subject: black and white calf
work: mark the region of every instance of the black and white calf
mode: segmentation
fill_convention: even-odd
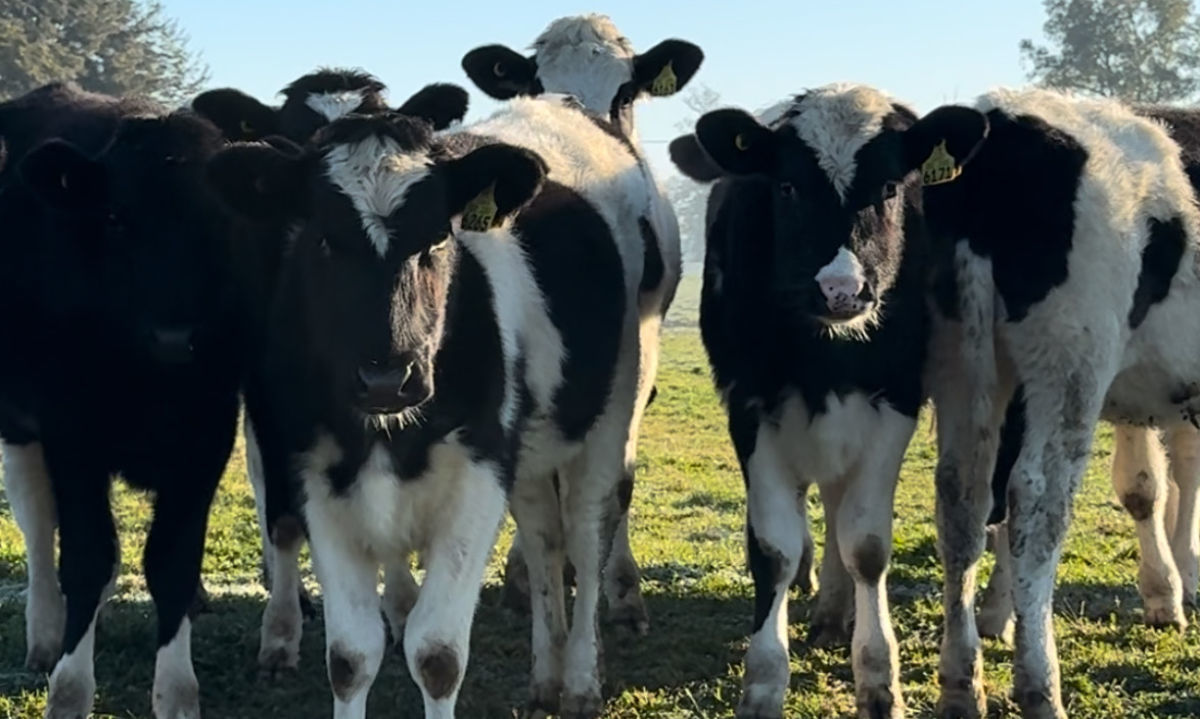
[[[372,75],[352,69],[320,69],[299,78],[283,89],[284,103],[279,107],[268,106],[238,89],[223,88],[206,91],[196,96],[191,103],[191,109],[213,121],[231,141],[257,141],[273,135],[283,136],[297,143],[304,143],[321,127],[346,114],[370,114],[390,111],[385,96],[386,86]],[[395,110],[401,114],[423,117],[440,129],[462,119],[467,109],[468,97],[464,89],[452,84],[429,84]]]
[[[555,19],[534,42],[534,54],[528,58],[500,44],[476,48],[463,56],[462,67],[479,88],[497,100],[555,92],[572,96],[636,157],[652,192],[650,208],[640,225],[643,238],[644,270],[638,301],[640,317],[640,366],[638,401],[631,422],[626,457],[626,476],[618,498],[621,517],[606,573],[605,589],[610,619],[642,635],[649,630],[649,619],[640,591],[640,573],[629,543],[627,515],[632,496],[638,434],[642,415],[650,401],[657,370],[660,326],[674,296],[681,276],[681,248],[677,218],[642,155],[634,121],[634,103],[646,96],[670,96],[683,88],[696,73],[704,58],[701,48],[683,40],[667,40],[639,55],[607,16],[593,14]],[[509,554],[505,588],[521,597],[529,594],[518,535]]]
[[[938,415],[940,463],[936,474],[940,552],[945,566],[945,623],[940,676],[943,685],[938,717],[979,717],[985,714],[980,647],[972,611],[976,564],[984,546],[984,524],[993,501],[990,488],[1004,412],[1019,384],[1023,424],[1008,474],[1008,542],[1012,557],[1012,595],[1016,610],[1014,696],[1025,717],[1065,717],[1051,619],[1055,574],[1075,492],[1087,461],[1096,424],[1103,417],[1126,427],[1157,427],[1171,431],[1191,421],[1200,405],[1200,300],[1196,250],[1198,218],[1191,166],[1197,150],[1192,132],[1181,132],[1114,102],[1078,99],[1049,92],[998,90],[981,97],[974,110],[958,107],[957,123],[945,124],[943,164],[956,166],[962,177],[925,190],[926,218],[947,272],[938,292],[931,384]],[[1129,469],[1115,472],[1119,495],[1164,559],[1170,554],[1159,517],[1165,498],[1160,464],[1149,456],[1149,432],[1121,439],[1130,454]],[[1167,597],[1173,614],[1180,594],[1178,573],[1167,571],[1157,578],[1165,583],[1150,596]],[[987,136],[972,159],[969,147]],[[1194,449],[1180,459],[1193,466]]]
[[[885,582],[892,537],[892,500],[900,466],[925,395],[922,375],[930,326],[927,296],[929,247],[920,205],[920,174],[913,171],[930,150],[930,129],[946,119],[935,115],[919,123],[912,111],[870,87],[835,84],[802,94],[769,110],[760,121],[739,110],[717,110],[699,119],[694,135],[672,142],[672,157],[684,173],[702,182],[721,176],[709,199],[701,329],[748,490],[747,548],[756,591],[753,631],[738,717],[781,717],[789,677],[787,591],[809,546],[803,503],[795,499],[815,483],[821,494],[829,527],[819,600],[813,620],[814,636],[844,631],[847,606],[854,609],[853,661],[859,717],[903,716],[896,641],[891,628]]]
[[[569,717],[596,717],[602,708],[596,623],[603,560],[614,528],[626,440],[637,388],[637,291],[643,268],[639,223],[651,195],[644,174],[622,143],[569,103],[549,98],[517,101],[481,125],[436,138],[424,124],[396,117],[346,117],[323,129],[302,156],[260,144],[234,146],[215,160],[210,171],[230,204],[255,219],[280,210],[301,227],[281,276],[265,358],[272,422],[258,425],[265,462],[297,463],[317,575],[323,586],[329,671],[336,717],[361,717],[383,653],[384,631],[376,588],[378,568],[404,568],[413,551],[423,554],[426,576],[406,620],[403,643],[412,675],[421,687],[428,717],[451,717],[467,662],[469,630],[484,570],[509,493],[513,512],[525,533],[534,601],[533,706]],[[564,551],[576,567],[578,588],[568,635],[562,585]]]
[[[205,182],[206,161],[224,142],[216,127],[191,113],[164,114],[153,106],[90,95],[70,86],[50,86],[0,107],[0,129],[11,152],[0,195],[5,280],[0,305],[5,331],[22,340],[6,346],[0,370],[0,436],[4,437],[5,484],[28,549],[31,586],[27,611],[28,663],[40,669],[51,665],[47,718],[89,716],[95,690],[93,661],[96,613],[111,593],[119,560],[117,535],[108,499],[113,475],[120,474],[129,485],[154,492],[154,512],[144,556],[146,582],[159,618],[152,706],[156,719],[189,719],[199,716],[198,687],[190,656],[190,625],[186,612],[197,591],[209,507],[232,446],[236,426],[241,350],[228,221]],[[55,523],[60,545],[58,583],[52,575]],[[26,132],[39,126],[47,130],[41,138]]]

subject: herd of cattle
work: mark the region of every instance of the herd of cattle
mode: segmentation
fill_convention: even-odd
[[[361,718],[390,634],[401,645],[429,717],[453,717],[484,569],[506,509],[519,525],[506,579],[532,609],[531,716],[593,717],[602,713],[598,608],[641,633],[649,628],[627,526],[640,417],[653,397],[660,325],[681,276],[678,223],[640,152],[631,109],[638,98],[675,94],[698,72],[704,53],[692,43],[670,39],[639,55],[604,16],[557,19],[527,57],[497,44],[467,52],[462,67],[480,90],[506,103],[489,118],[465,127],[466,91],[432,84],[394,110],[374,77],[326,69],[292,82],[277,108],[230,89],[206,92],[181,111],[52,84],[0,105],[0,310],[8,338],[0,355],[0,423],[7,495],[28,547],[27,665],[50,672],[47,718],[87,717],[93,707],[95,618],[113,589],[120,557],[108,490],[114,474],[155,496],[143,568],[159,621],[152,703],[156,719],[200,716],[187,610],[198,594],[207,517],[244,405],[249,471],[257,499],[270,597],[263,616],[259,663],[269,671],[297,666],[303,616],[298,554],[307,540],[323,595],[328,675],[338,719]],[[1118,425],[1113,485],[1136,524],[1142,559],[1138,579],[1148,624],[1182,626],[1197,589],[1200,378],[1200,112],[1124,105],[1037,90],[988,92],[973,106],[943,106],[922,117],[870,87],[832,84],[789,99],[756,117],[732,108],[708,113],[669,149],[681,172],[711,185],[700,327],[748,490],[747,551],[756,593],[739,718],[781,718],[788,681],[788,587],[813,584],[813,546],[802,497],[816,484],[828,527],[812,631],[817,642],[850,641],[860,718],[904,716],[886,588],[896,479],[921,406],[932,399],[938,428],[937,522],[945,579],[938,717],[984,717],[980,634],[1015,635],[1014,696],[1025,718],[1065,717],[1051,619],[1055,566],[1098,420]],[[978,621],[974,609],[976,569],[991,527],[998,566]],[[568,622],[564,573],[570,568],[576,585]],[[414,552],[426,570],[420,586],[410,572]]]

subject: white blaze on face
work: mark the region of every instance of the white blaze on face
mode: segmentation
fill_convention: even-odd
[[[391,241],[384,221],[403,204],[407,193],[412,186],[428,177],[431,161],[425,152],[404,153],[392,139],[377,137],[370,137],[360,142],[333,147],[326,154],[327,175],[330,181],[348,197],[362,218],[364,230],[380,256],[385,256]]]
[[[632,78],[632,61],[635,54],[631,45],[606,15],[592,15],[561,18],[552,22],[534,43],[539,80],[546,92],[568,94],[574,96],[591,112],[607,117],[618,89]]]
[[[311,109],[324,117],[327,121],[331,122],[352,112],[360,106],[364,99],[362,90],[328,93],[310,93],[305,100],[305,104]]]
[[[866,304],[858,297],[866,283],[865,274],[861,263],[855,254],[845,247],[841,247],[831,262],[820,269],[816,275],[815,279],[826,298],[830,310],[834,312],[862,311]]]

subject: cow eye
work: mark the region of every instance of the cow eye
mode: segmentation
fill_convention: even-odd
[[[882,190],[882,195],[884,200],[888,200],[897,196],[898,192],[898,182],[890,181],[885,183]]]
[[[785,181],[779,183],[778,189],[781,196],[788,199],[794,199],[796,196],[796,188],[792,183]]]

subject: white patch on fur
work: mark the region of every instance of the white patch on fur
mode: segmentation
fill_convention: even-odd
[[[96,686],[94,668],[95,637],[97,609],[83,637],[73,650],[60,658],[49,678],[49,692],[47,700],[47,716],[90,716],[94,702]]]
[[[373,136],[356,143],[335,146],[326,152],[325,159],[328,177],[350,200],[362,218],[364,230],[380,257],[386,255],[391,240],[383,221],[401,206],[409,189],[428,176],[431,160],[425,152],[404,153],[391,138]]]
[[[331,93],[311,93],[305,99],[305,105],[331,122],[351,113],[361,105],[364,99],[363,92],[358,90]]]
[[[0,458],[3,462],[6,491],[13,515],[24,538],[28,572],[28,589],[25,608],[27,662],[40,666],[53,665],[61,649],[65,624],[65,603],[59,587],[55,558],[56,507],[50,479],[40,443],[18,445],[0,442]]]
[[[590,14],[579,16],[560,18],[552,22],[533,44],[537,66],[537,76],[546,92],[574,95],[589,111],[607,119],[618,88],[632,79],[634,50],[631,44],[618,30],[607,16]]]
[[[811,90],[800,98],[775,105],[761,114],[762,122],[775,128],[785,121],[792,126],[801,140],[813,150],[819,164],[843,201],[854,179],[856,170],[856,153],[880,132],[884,118],[894,112],[893,100],[880,91],[863,85],[834,84]]]
[[[199,688],[192,662],[190,642],[190,621],[185,615],[173,639],[157,651],[154,682],[152,692],[152,704],[156,719],[200,719],[198,694]]]

